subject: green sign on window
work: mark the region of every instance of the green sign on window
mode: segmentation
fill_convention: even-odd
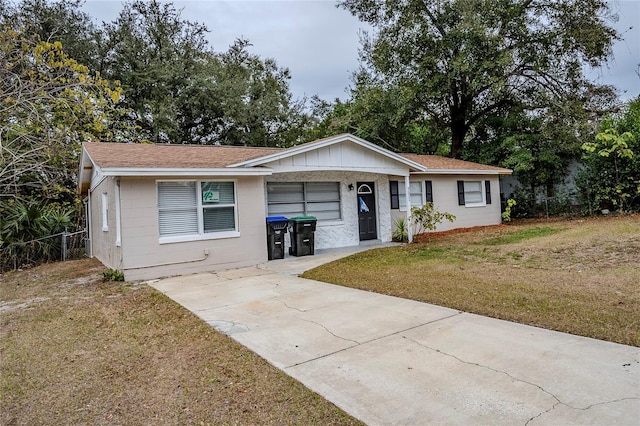
[[[220,200],[220,195],[219,191],[206,190],[202,192],[202,201],[206,203],[217,202],[221,201]]]

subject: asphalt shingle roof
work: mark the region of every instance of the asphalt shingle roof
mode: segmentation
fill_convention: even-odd
[[[225,146],[165,144],[153,144],[97,143],[84,143],[84,145],[89,155],[100,168],[173,169],[208,168],[223,168],[238,163],[255,159],[286,150],[282,148],[264,148]],[[400,154],[404,157],[426,167],[435,170],[496,171],[500,173],[511,173],[508,169],[434,155]]]
[[[444,170],[463,170],[496,171],[506,173],[511,173],[511,170],[503,168],[472,162],[434,155],[402,154],[403,157],[427,167],[427,169]]]
[[[84,143],[86,150],[94,162],[101,168],[141,168],[145,169],[162,168],[178,169],[183,168],[222,168],[236,163],[253,159],[275,153],[282,150],[278,148],[262,148],[222,146],[150,144],[100,143]]]

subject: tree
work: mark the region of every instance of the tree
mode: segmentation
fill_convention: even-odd
[[[0,22],[0,269],[53,258],[60,246],[59,240],[47,237],[62,231],[72,223],[76,202],[75,184],[81,143],[85,141],[121,141],[134,139],[134,130],[126,118],[127,112],[116,106],[121,94],[119,85],[107,81],[67,55],[60,41],[41,41],[37,25],[23,18],[28,14],[24,9],[19,16],[2,3]]]
[[[579,188],[585,202],[593,208],[607,208],[622,211],[636,211],[640,209],[640,97],[630,102],[623,114],[614,117],[604,122],[598,134],[592,140],[583,144],[585,168],[579,178]]]
[[[382,87],[408,87],[415,95],[413,103],[418,109],[417,113],[439,127],[448,129],[451,142],[450,156],[459,158],[467,143],[469,134],[481,120],[505,109],[523,106],[525,111],[546,107],[583,87],[582,64],[599,65],[608,58],[612,43],[619,35],[605,23],[610,17],[606,0],[444,0],[401,0],[393,2],[370,0],[344,0],[340,5],[362,21],[372,25],[376,31],[373,36],[363,38],[361,60],[364,70]]]
[[[181,124],[193,125],[188,114],[181,123],[182,103],[190,101],[188,95],[193,95],[193,84],[200,81],[193,77],[202,75],[207,57],[205,35],[208,29],[203,25],[182,19],[181,13],[170,3],[136,1],[125,4],[117,20],[105,26],[99,42],[100,50],[100,62],[99,69],[106,78],[121,82],[123,89],[122,106],[130,110],[145,139],[155,142],[188,142],[180,139],[185,134],[190,133],[190,129],[181,128]]]
[[[58,41],[64,46],[65,54],[79,63],[87,66],[94,72],[97,58],[96,37],[97,30],[89,15],[80,10],[84,0],[21,0],[14,8],[10,3],[0,0],[3,5],[0,11],[6,22],[11,21],[14,28],[21,28],[22,33],[37,35],[40,40],[52,43]]]
[[[219,143],[231,145],[260,146],[289,146],[294,143],[299,142],[306,124],[302,103],[293,101],[288,84],[290,74],[288,69],[279,67],[274,59],[262,59],[258,56],[250,53],[248,49],[251,45],[247,39],[237,39],[226,52],[216,55],[211,61],[211,75],[215,84],[213,95],[221,115],[215,126],[215,138]]]
[[[121,81],[124,95],[120,103],[131,111],[145,138],[156,143],[182,143],[246,145],[251,146],[286,146],[304,139],[304,133],[310,122],[305,114],[303,101],[293,101],[288,84],[290,78],[289,69],[279,67],[274,59],[263,59],[249,52],[249,40],[237,39],[226,52],[216,53],[210,49],[204,35],[209,31],[204,25],[183,19],[173,4],[153,0],[126,3],[117,20],[106,25],[98,40],[101,61],[99,68],[108,79]]]
[[[376,143],[388,149],[398,152],[411,152],[423,154],[442,154],[448,147],[445,134],[428,118],[419,114],[420,106],[415,104],[415,96],[410,87],[381,87],[374,81],[368,81],[368,73],[359,73],[354,76],[356,83],[351,92],[351,99],[344,103],[337,100],[329,111],[324,113],[324,119],[320,127],[324,129],[324,136],[343,132],[347,132]]]
[[[116,107],[121,91],[117,84],[112,84],[98,76],[90,73],[87,68],[65,55],[60,42],[38,41],[37,35],[24,33],[3,24],[0,34],[0,200],[15,199],[24,201],[33,200],[73,204],[77,161],[81,142],[93,140],[106,140],[115,141],[128,139],[130,129],[122,118],[126,112]]]

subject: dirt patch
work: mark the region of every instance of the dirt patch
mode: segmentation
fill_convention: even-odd
[[[509,225],[503,224],[498,225],[480,226],[464,228],[459,228],[446,231],[428,232],[420,234],[414,236],[414,243],[422,243],[430,241],[428,240],[438,239],[451,236],[459,234],[476,233],[480,233],[484,231],[503,229],[507,229]]]

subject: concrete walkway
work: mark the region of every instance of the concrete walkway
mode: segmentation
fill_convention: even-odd
[[[570,425],[574,424],[623,425],[640,425],[640,348],[610,343],[493,319],[417,302],[298,278],[297,274],[316,265],[347,255],[352,251],[345,250],[305,257],[280,260],[256,267],[164,279],[150,284],[196,314],[215,328],[225,333],[352,415],[371,425],[478,424],[497,425]]]

